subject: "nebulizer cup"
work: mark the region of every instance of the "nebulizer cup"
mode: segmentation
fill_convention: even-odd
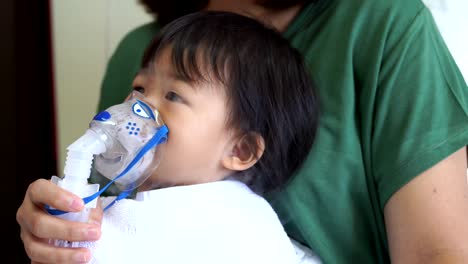
[[[164,152],[164,148],[167,138],[168,130],[160,116],[158,111],[145,102],[143,96],[137,92],[133,92],[128,100],[121,104],[115,105],[95,115],[84,135],[67,147],[67,157],[64,170],[64,177],[53,176],[52,181],[58,185],[82,197],[85,203],[85,210],[75,213],[68,213],[52,208],[48,208],[49,213],[68,220],[84,222],[88,220],[90,209],[96,207],[96,198],[112,184],[116,185],[121,192],[116,198],[116,200],[124,198],[151,176],[158,165]],[[88,184],[88,178],[90,177],[93,160],[95,169],[111,181],[99,191],[99,184]],[[55,246],[70,247],[78,247],[83,245],[79,242],[54,241]]]

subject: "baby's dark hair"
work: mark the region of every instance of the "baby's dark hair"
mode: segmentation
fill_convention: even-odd
[[[300,54],[276,31],[252,18],[228,12],[204,11],[190,14],[177,19],[166,25],[145,51],[142,63],[143,68],[151,67],[164,48],[171,48],[174,69],[178,75],[190,82],[209,81],[213,78],[223,84],[226,90],[227,106],[229,110],[228,125],[247,139],[250,150],[257,150],[258,144],[253,135],[258,134],[263,137],[265,145],[264,153],[256,164],[247,170],[236,173],[231,177],[246,183],[253,191],[261,194],[278,189],[288,182],[306,158],[314,141],[318,124],[318,102],[315,92],[314,85],[307,68]]]

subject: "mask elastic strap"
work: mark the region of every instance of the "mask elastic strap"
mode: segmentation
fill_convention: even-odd
[[[117,176],[106,185],[100,190],[94,194],[90,196],[83,198],[85,205],[98,197],[110,186],[118,179],[120,178],[130,171],[133,167],[146,153],[154,147],[160,144],[166,142],[167,138],[168,129],[166,125],[163,125],[153,137],[143,147],[125,169]],[[129,195],[130,195],[132,190],[133,190],[134,186],[131,186],[119,194],[109,205],[104,208],[105,211],[117,201],[123,199]],[[66,211],[62,211],[57,209],[51,209],[47,204],[46,209],[50,215],[61,215],[67,213]]]

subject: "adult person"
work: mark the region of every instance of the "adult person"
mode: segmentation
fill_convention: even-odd
[[[373,1],[369,0],[319,0],[312,2],[299,1],[289,6],[281,1],[233,1],[211,0],[205,8],[248,13],[264,21],[271,21],[304,56],[317,83],[321,114],[317,142],[302,169],[284,191],[270,196],[269,200],[281,218],[289,235],[313,249],[324,263],[406,263],[468,263],[468,188],[466,180],[466,146],[468,142],[468,88],[440,34],[430,12],[420,0]],[[95,226],[78,223],[64,223],[49,216],[42,210],[44,203],[66,210],[81,208],[79,202],[42,179],[31,185],[16,216],[22,228],[22,237],[29,256],[45,262],[68,262],[77,254],[86,254],[85,250],[54,249],[41,242],[51,237],[73,240],[98,238],[100,230]],[[119,94],[117,84],[122,82],[128,92],[131,84],[123,82],[124,78],[132,79],[131,64],[138,65],[139,61],[139,45],[143,48],[158,29],[157,22],[135,29],[123,41],[112,58],[103,85],[101,107],[115,103],[123,98],[112,98],[109,94]],[[91,229],[96,236],[86,235]],[[123,76],[115,80],[116,74]]]

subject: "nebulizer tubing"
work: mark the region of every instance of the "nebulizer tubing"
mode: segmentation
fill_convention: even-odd
[[[122,177],[143,157],[146,152],[150,150],[155,146],[165,141],[166,136],[168,132],[168,128],[164,124],[158,131],[148,143],[138,152],[133,160],[129,164],[118,176],[113,179],[108,183],[100,190],[89,196],[83,198],[84,203],[87,204],[93,201],[97,198],[110,186],[117,180]],[[88,156],[89,163],[88,176],[85,180],[86,182],[79,182],[82,184],[87,184],[87,179],[89,178],[90,169],[93,156],[105,152],[106,149],[102,150],[103,143],[102,141],[92,146],[97,146],[98,148],[97,152],[89,151],[85,151],[81,152],[84,156]],[[103,209],[105,210],[112,206],[115,202],[128,196],[133,189],[131,185],[127,189],[122,192],[108,205]],[[61,215],[69,212],[56,209],[46,208],[50,215]],[[88,129],[85,136],[95,132],[89,129]],[[67,189],[75,193],[81,191],[76,189],[75,190]],[[67,172],[67,166],[71,163],[67,162],[64,171]],[[64,177],[64,179],[70,179],[70,177]],[[79,187],[81,185],[74,185]]]

